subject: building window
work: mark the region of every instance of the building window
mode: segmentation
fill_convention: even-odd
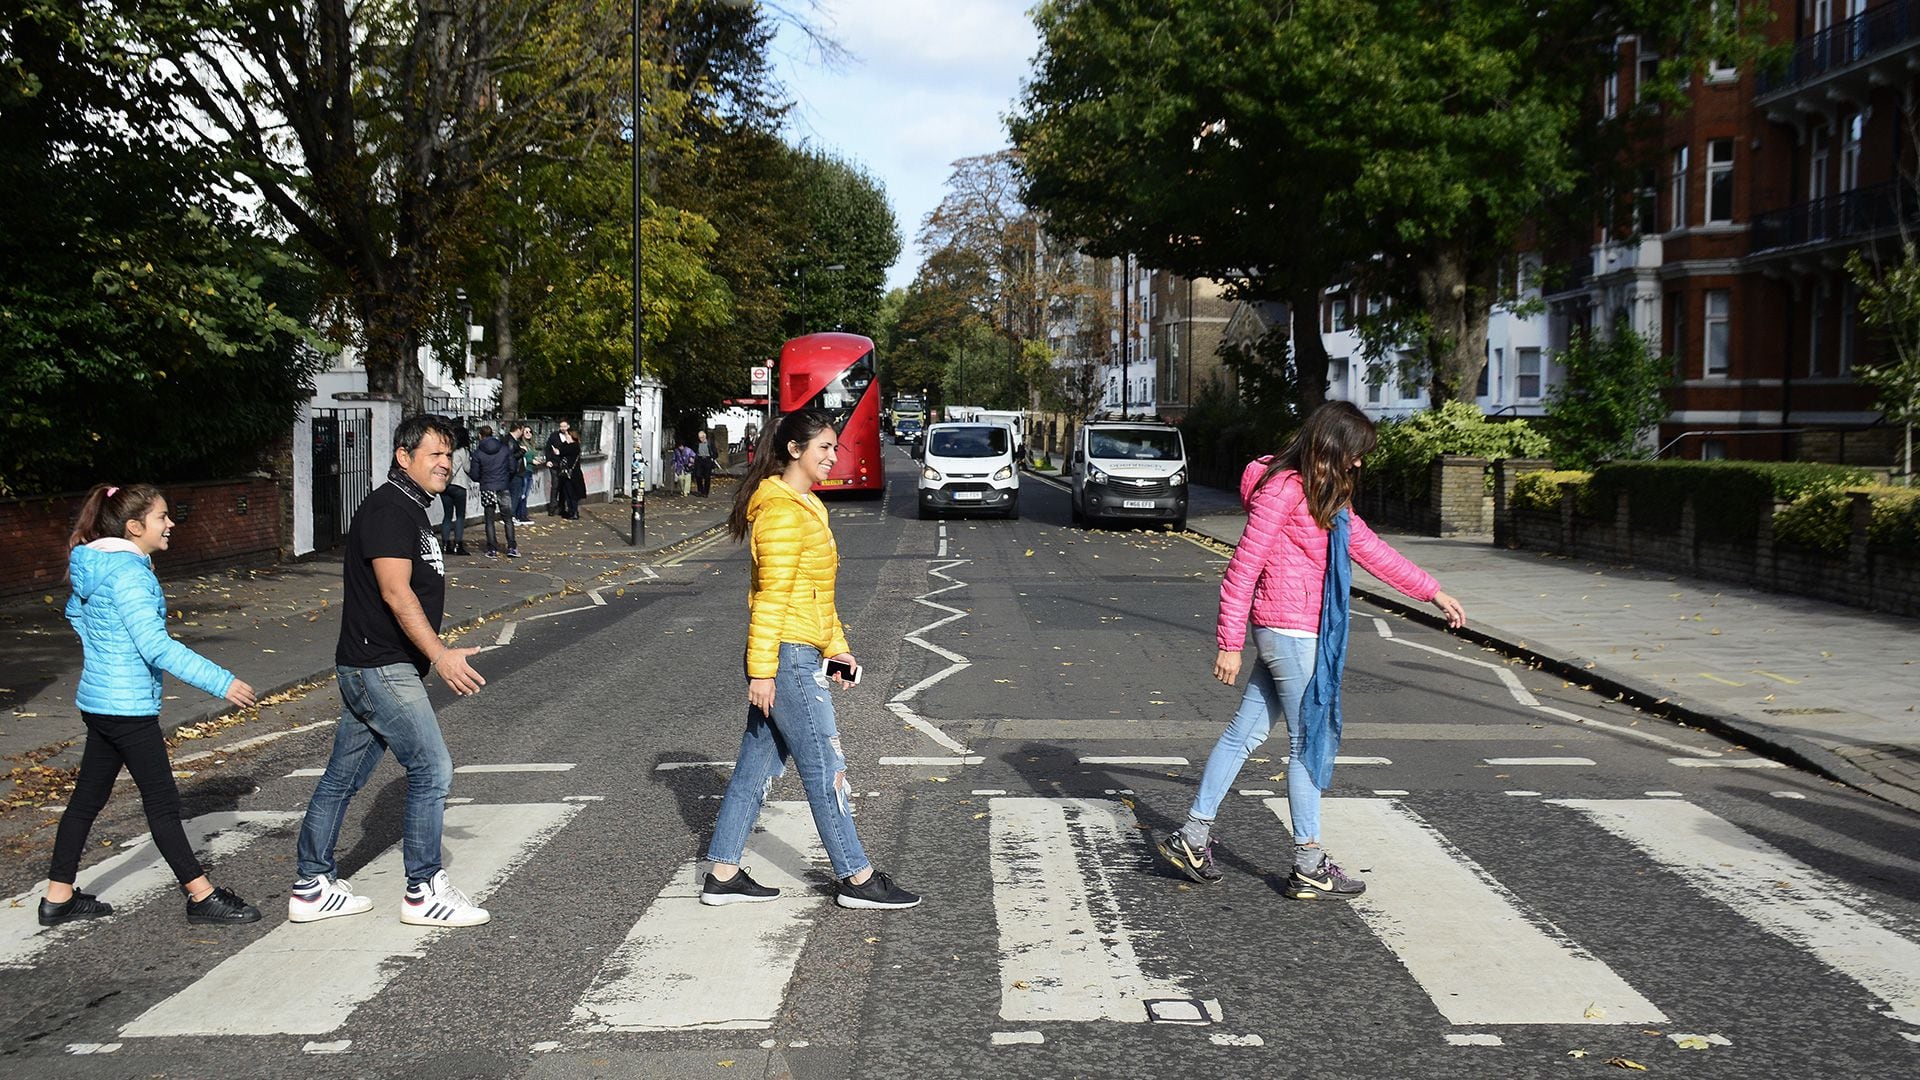
[[[1330,358],[1328,369],[1328,400],[1352,400],[1347,385],[1349,377],[1349,360],[1345,357]]]
[[[1726,290],[1710,290],[1705,293],[1704,333],[1704,374],[1709,377],[1723,377],[1728,373],[1730,365],[1730,293]]]
[[[1826,197],[1828,190],[1829,153],[1829,132],[1823,123],[1812,128],[1810,136],[1811,144],[1808,169],[1807,192],[1809,200],[1817,200]]]
[[[1490,361],[1482,369],[1477,382],[1476,396],[1496,400],[1491,397],[1491,389],[1499,384],[1498,373],[1503,361],[1503,349],[1492,349]]]
[[[1734,147],[1732,139],[1715,139],[1708,143],[1706,222],[1711,223],[1726,223],[1733,221],[1733,187]]]
[[[1674,374],[1676,378],[1685,378],[1686,308],[1686,295],[1680,291],[1669,295],[1668,342],[1668,349],[1674,363]]]
[[[1657,220],[1657,176],[1655,168],[1647,168],[1642,171],[1635,201],[1634,232],[1641,235],[1652,235],[1659,231]]]
[[[1843,129],[1837,190],[1844,193],[1858,188],[1861,147],[1864,123],[1862,114],[1855,112]]]
[[[1822,348],[1826,334],[1826,325],[1830,295],[1828,284],[1823,280],[1814,291],[1809,319],[1808,375],[1817,377],[1822,374]]]
[[[1349,302],[1345,296],[1334,297],[1331,303],[1332,332],[1341,332],[1351,329]]]
[[[1683,146],[1672,149],[1670,158],[1669,231],[1685,228],[1687,218],[1686,209],[1686,199],[1688,160],[1688,147]]]
[[[1603,118],[1611,120],[1617,116],[1619,104],[1619,74],[1617,70],[1609,73],[1605,81],[1603,101]]]
[[[1370,365],[1366,369],[1365,376],[1367,383],[1366,401],[1370,404],[1381,404],[1383,396],[1384,373]]]
[[[1842,377],[1851,376],[1855,365],[1857,307],[1859,298],[1857,289],[1850,281],[1843,287],[1839,315],[1839,335],[1836,373]]]
[[[1516,395],[1518,401],[1538,401],[1542,395],[1542,362],[1541,349],[1534,347],[1516,348],[1515,357]]]
[[[1636,104],[1645,100],[1658,75],[1660,57],[1656,54],[1643,52],[1637,56],[1634,98]]]
[[[1703,440],[1701,447],[1701,460],[1707,460],[1711,461],[1727,459],[1727,444],[1725,440],[1717,439]]]

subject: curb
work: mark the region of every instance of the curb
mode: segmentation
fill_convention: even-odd
[[[1469,627],[1448,632],[1532,663],[1578,685],[1589,686],[1632,704],[1650,716],[1702,729],[1736,740],[1759,755],[1788,764],[1910,810],[1920,811],[1920,794],[1885,782],[1832,751],[1802,736],[1784,732],[1733,713],[1688,707],[1661,700],[1667,693],[1584,666],[1585,661],[1540,652],[1502,633],[1498,628],[1476,629]],[[1416,605],[1395,593],[1378,591],[1356,582],[1352,591],[1375,606],[1436,628],[1445,629],[1445,620],[1424,605]]]

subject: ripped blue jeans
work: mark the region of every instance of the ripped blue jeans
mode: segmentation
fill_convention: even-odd
[[[845,879],[870,865],[854,829],[848,785],[829,684],[823,672],[821,652],[809,646],[783,643],[780,647],[772,717],[750,705],[746,729],[733,773],[721,805],[706,857],[715,863],[740,864],[750,833],[773,782],[785,772],[784,763],[790,755],[802,782],[818,832],[837,878]]]

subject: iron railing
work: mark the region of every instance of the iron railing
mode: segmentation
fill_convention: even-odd
[[[1815,81],[1830,73],[1920,38],[1920,4],[1912,0],[1896,0],[1847,19],[1797,42],[1786,66],[1778,72],[1761,72],[1756,81],[1756,96],[1762,98]]]
[[[1798,203],[1791,207],[1755,216],[1751,222],[1752,255],[1797,247],[1855,240],[1891,232],[1903,225],[1920,228],[1920,202],[1912,183],[1902,178]]]

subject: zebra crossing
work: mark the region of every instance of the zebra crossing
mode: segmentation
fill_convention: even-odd
[[[925,911],[887,917],[902,960],[912,958],[915,919],[960,920],[995,947],[999,996],[981,1015],[956,1018],[982,1046],[1030,1046],[1065,1024],[1200,1025],[1224,1032],[1255,1003],[1211,990],[1217,981],[1162,931],[1178,895],[1175,882],[1142,881],[1149,842],[1127,798],[1038,795],[979,789],[962,809],[983,820],[971,848],[942,855],[984,875],[985,906],[934,897]],[[1697,1006],[1633,986],[1553,903],[1497,879],[1466,842],[1449,837],[1420,812],[1417,796],[1329,797],[1341,851],[1366,854],[1368,888],[1345,932],[1370,936],[1426,999],[1451,1045],[1483,1045],[1499,1031],[1563,1025],[1639,1027],[1697,1015]],[[822,926],[843,914],[831,908],[825,859],[804,801],[770,801],[747,852],[757,877],[784,890],[779,901],[714,909],[698,905],[701,864],[689,859],[639,905],[623,938],[591,961],[567,1016],[543,1036],[555,1044],[653,1033],[762,1030],[779,1026],[789,987]],[[1885,1019],[1920,1029],[1920,925],[1845,882],[1805,864],[1737,825],[1681,797],[1539,799],[1540,828],[1571,829],[1627,846],[1751,932],[1788,944],[1825,975],[1849,980]],[[405,882],[397,844],[354,874],[357,890],[376,899],[372,915],[305,925],[281,923],[112,1028],[74,1031],[92,1047],[211,1036],[304,1036],[337,1053],[358,1011],[379,999],[400,972],[465,934],[490,934],[490,949],[512,951],[508,919],[477,933],[404,926],[394,917]],[[613,804],[577,796],[550,802],[471,802],[447,807],[447,867],[479,902],[517,874],[538,872],[544,850],[570,829],[610,830]],[[0,911],[0,984],[98,930],[101,923],[39,929],[26,894]],[[156,851],[143,843],[87,870],[81,882],[133,916],[173,889]],[[278,810],[206,814],[188,825],[201,848],[229,860],[258,844],[289,844],[299,815]],[[1288,821],[1286,799],[1251,790],[1247,802]]]

